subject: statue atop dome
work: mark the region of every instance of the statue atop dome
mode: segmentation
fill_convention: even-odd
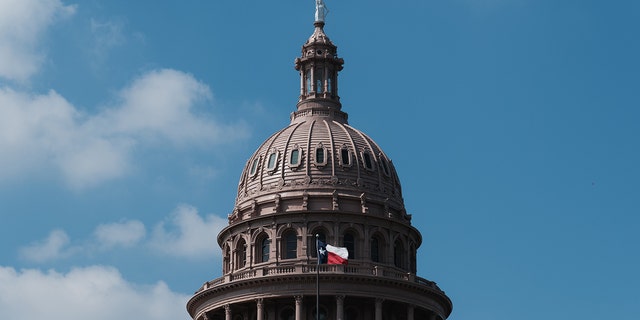
[[[323,1],[324,0],[316,0],[316,2],[315,21],[325,22],[324,21],[324,20],[329,11]]]

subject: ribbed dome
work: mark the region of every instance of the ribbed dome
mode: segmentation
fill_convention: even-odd
[[[333,120],[329,113],[323,114],[308,114],[300,119],[295,119],[291,125],[275,133],[262,144],[249,160],[241,176],[236,204],[236,211],[244,211],[249,208],[262,207],[266,204],[271,203],[261,214],[302,210],[338,210],[342,212],[367,213],[370,209],[377,208],[378,214],[408,220],[404,207],[399,180],[392,162],[375,142],[365,134],[343,122]]]
[[[302,47],[302,54],[295,62],[296,69],[300,72],[301,81],[300,96],[296,110],[291,115],[291,122],[289,126],[275,133],[264,142],[249,159],[241,175],[235,209],[229,218],[231,224],[256,217],[276,213],[290,213],[310,211],[332,211],[342,214],[369,214],[410,224],[410,216],[405,212],[399,180],[393,165],[381,148],[368,136],[348,124],[348,114],[343,112],[337,91],[338,72],[342,70],[343,60],[337,56],[337,48],[324,33],[324,22],[316,20],[313,34]]]

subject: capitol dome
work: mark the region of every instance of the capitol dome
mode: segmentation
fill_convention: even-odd
[[[323,23],[316,23],[315,31],[302,48],[302,57],[296,60],[296,69],[300,71],[301,81],[301,92],[296,111],[292,113],[290,125],[269,137],[248,160],[240,179],[235,209],[230,218],[231,223],[238,221],[248,212],[255,215],[304,210],[338,210],[342,213],[367,213],[410,222],[410,216],[405,212],[398,175],[390,159],[370,137],[348,124],[346,113],[342,112],[337,91],[337,72],[342,69],[343,60],[337,57],[336,47],[323,32]]]
[[[267,138],[248,159],[240,177],[234,209],[228,216],[229,224],[218,234],[217,241],[222,251],[222,277],[205,282],[186,305],[193,320],[301,320],[314,319],[337,320],[413,320],[418,319],[445,320],[453,310],[451,301],[435,282],[417,276],[416,252],[422,243],[422,235],[411,223],[411,217],[405,210],[400,182],[393,163],[374,140],[348,123],[348,114],[343,112],[338,91],[338,74],[344,62],[337,54],[337,48],[324,32],[324,2],[317,0],[315,30],[302,47],[302,55],[294,61],[300,77],[300,95],[288,126]],[[331,245],[343,251],[343,264],[323,263],[321,257]]]

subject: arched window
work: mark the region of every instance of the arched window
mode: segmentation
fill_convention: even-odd
[[[271,241],[265,233],[264,235],[260,236],[256,242],[256,251],[255,255],[256,259],[256,263],[268,262],[269,261],[270,253],[270,247]]]
[[[371,260],[374,262],[380,262],[380,242],[378,238],[377,237],[373,237],[371,241],[371,246],[370,250]]]
[[[283,236],[283,251],[282,249],[283,255],[282,259],[293,259],[297,258],[297,235],[295,231],[291,230],[288,230]]]
[[[229,247],[227,246],[225,250],[224,261],[224,268],[223,272],[226,273],[230,272],[231,270],[231,252]]]
[[[246,250],[246,243],[244,239],[242,239],[238,242],[236,250],[236,269],[238,269],[243,268],[246,264],[246,255],[247,257]]]
[[[343,243],[344,247],[346,247],[348,251],[349,256],[347,257],[350,259],[355,259],[355,242],[354,237],[352,233],[346,233],[344,236]]]
[[[394,265],[397,267],[401,268],[405,268],[405,252],[403,243],[399,239],[395,241],[394,248]]]
[[[411,243],[410,248],[410,271],[413,273],[417,273],[416,253],[416,251],[415,244]]]

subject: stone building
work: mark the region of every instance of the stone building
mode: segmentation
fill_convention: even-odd
[[[417,276],[416,253],[422,241],[421,233],[411,225],[411,216],[404,207],[401,184],[392,162],[375,141],[359,130],[349,126],[347,113],[343,112],[338,92],[338,73],[343,67],[343,59],[338,57],[337,48],[324,32],[324,6],[321,0],[317,0],[315,30],[302,48],[302,55],[294,61],[300,76],[300,95],[296,110],[291,115],[289,125],[269,137],[248,160],[240,178],[234,211],[229,215],[229,225],[220,232],[217,239],[223,254],[223,276],[205,283],[188,302],[187,309],[194,320],[291,320],[314,319],[349,320],[411,320],[415,319],[444,320],[452,312],[452,302],[434,282]],[[349,253],[348,265],[317,265],[316,235],[327,243],[347,248]]]

